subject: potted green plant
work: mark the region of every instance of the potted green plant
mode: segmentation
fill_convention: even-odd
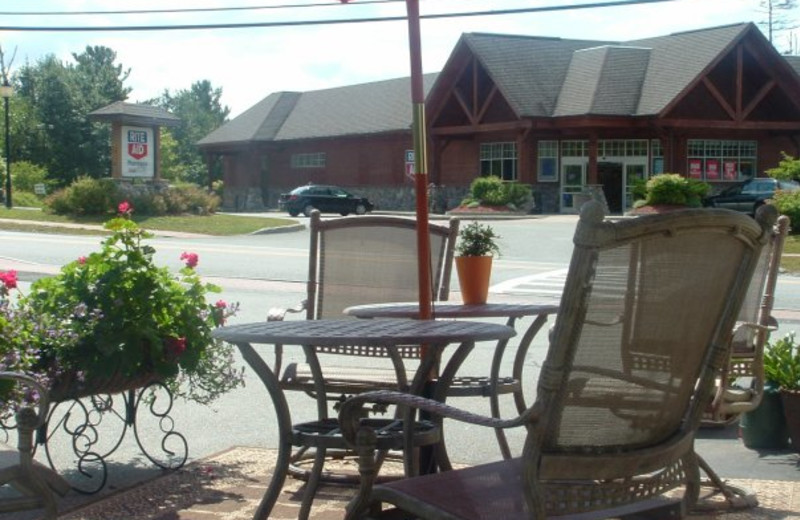
[[[101,250],[79,258],[65,265],[57,275],[36,280],[26,296],[18,292],[15,272],[0,272],[0,367],[29,374],[49,388],[51,400],[60,401],[100,393],[112,393],[160,381],[176,395],[202,403],[208,403],[243,383],[242,369],[235,366],[232,346],[212,337],[211,332],[237,311],[238,305],[211,299],[209,295],[221,291],[217,286],[202,282],[196,271],[198,255],[186,251],[181,256],[184,265],[176,275],[153,263],[154,248],[144,243],[151,236],[130,219],[132,209],[126,201],[118,207],[120,214],[104,225],[112,233],[103,243]],[[21,395],[10,395],[11,390],[0,388],[0,417],[12,411]],[[17,289],[17,301],[12,301],[10,291]]]
[[[790,332],[774,342],[768,342],[764,354],[764,368],[765,380],[779,390],[784,415],[789,435],[795,450],[800,451],[800,349],[795,340],[795,332]]]
[[[474,221],[461,229],[456,246],[455,262],[461,291],[462,299],[465,304],[486,304],[491,273],[492,262],[494,255],[499,256],[500,250],[496,240],[502,238],[495,233],[491,226]]]
[[[672,211],[679,209],[702,207],[702,199],[709,191],[710,185],[696,179],[688,178],[676,173],[665,173],[656,175],[646,181],[642,187],[641,183],[635,187],[634,196],[640,198],[634,202],[634,208],[630,213],[634,215]]]

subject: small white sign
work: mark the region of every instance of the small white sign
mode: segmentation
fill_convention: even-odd
[[[38,183],[34,185],[34,193],[37,195],[46,195],[46,185],[42,183]]]

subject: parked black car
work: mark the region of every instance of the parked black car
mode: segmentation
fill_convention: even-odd
[[[290,216],[297,216],[302,212],[305,216],[309,216],[315,208],[321,212],[338,213],[343,216],[353,213],[362,215],[373,210],[374,206],[368,199],[354,195],[339,187],[326,185],[305,185],[294,189],[288,193],[281,194],[278,202],[279,208],[288,212]]]
[[[703,201],[705,206],[725,208],[754,215],[756,210],[768,199],[772,198],[777,190],[795,191],[800,189],[800,183],[793,181],[778,180],[773,178],[753,178],[726,188],[718,194],[707,197]]]

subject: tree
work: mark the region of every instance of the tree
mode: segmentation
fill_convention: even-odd
[[[797,28],[797,20],[789,14],[798,7],[798,0],[760,0],[759,4],[761,12],[766,16],[766,20],[758,23],[761,27],[766,29],[769,41],[774,42],[773,37],[780,33]]]
[[[51,177],[62,186],[83,175],[98,178],[109,174],[110,168],[110,130],[107,125],[88,121],[88,113],[116,101],[125,100],[131,90],[123,85],[130,71],[115,63],[116,53],[107,47],[87,46],[83,53],[73,55],[75,63],[64,63],[52,55],[45,56],[34,64],[26,64],[17,75],[19,97],[25,99],[27,121],[19,128],[20,160],[24,159],[46,167]]]
[[[214,89],[209,80],[201,80],[192,84],[189,90],[180,90],[174,94],[166,90],[157,103],[181,119],[179,126],[170,129],[169,133],[176,143],[175,154],[178,162],[171,167],[182,170],[177,177],[204,186],[209,184],[208,173],[202,157],[196,145],[197,142],[226,121],[231,109],[221,104],[222,88]]]

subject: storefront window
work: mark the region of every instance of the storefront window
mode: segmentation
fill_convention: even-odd
[[[715,140],[689,140],[687,144],[687,162],[689,177],[712,182],[741,180],[754,176],[756,171],[757,141]]]
[[[480,164],[482,176],[496,176],[506,181],[515,181],[517,178],[517,150],[516,143],[512,142],[500,142],[496,143],[482,143],[480,146]]]
[[[541,182],[554,182],[558,180],[558,141],[538,141],[538,180]]]

